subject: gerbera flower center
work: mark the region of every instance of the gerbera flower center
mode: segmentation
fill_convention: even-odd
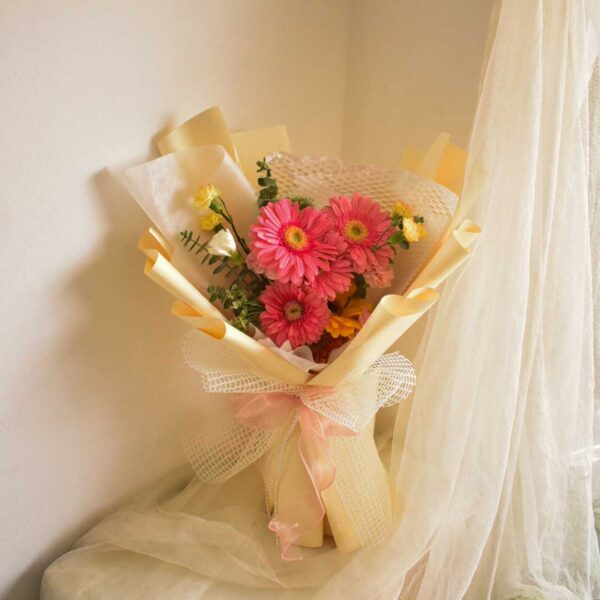
[[[294,225],[290,225],[284,230],[283,238],[286,244],[290,249],[295,250],[301,250],[305,249],[308,245],[309,239],[305,231],[299,227]]]
[[[303,308],[301,304],[297,301],[289,301],[284,305],[283,312],[286,320],[291,322],[299,320],[303,314]]]
[[[363,242],[368,236],[369,232],[367,227],[362,221],[356,220],[351,220],[346,223],[344,229],[344,234],[347,239],[352,242],[357,243]]]

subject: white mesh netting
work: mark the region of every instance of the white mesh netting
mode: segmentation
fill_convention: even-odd
[[[343,426],[356,432],[364,430],[378,410],[407,398],[412,391],[416,382],[416,377],[413,365],[409,360],[397,353],[379,357],[362,375],[352,374],[334,388],[327,388],[304,386],[297,392],[304,403],[316,412]]]
[[[265,394],[282,392],[297,397],[312,410],[340,425],[355,432],[361,431],[367,426],[378,410],[407,398],[416,384],[416,375],[411,362],[396,352],[379,358],[364,372],[352,373],[335,387],[326,387],[292,384],[265,376],[240,357],[236,357],[214,338],[197,331],[191,331],[185,336],[184,357],[187,364],[201,373],[204,386],[207,392],[231,394]]]
[[[391,211],[396,203],[400,201],[410,206],[415,214],[424,216],[428,236],[418,243],[412,244],[409,250],[398,253],[395,259],[395,273],[394,288],[401,292],[407,288],[437,247],[446,232],[456,209],[458,200],[457,196],[445,187],[412,172],[385,167],[355,164],[328,157],[300,157],[285,153],[275,153],[267,158],[278,184],[282,197],[298,195],[312,198],[318,206],[325,205],[331,196],[360,193],[378,202],[386,210]]]
[[[224,415],[217,419],[211,420],[210,424],[205,424],[185,432],[182,437],[183,446],[187,456],[198,477],[203,481],[214,483],[222,483],[262,457],[272,443],[273,433],[267,430],[259,430],[242,425],[231,416]]]

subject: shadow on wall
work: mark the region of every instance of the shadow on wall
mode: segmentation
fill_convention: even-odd
[[[50,315],[54,302],[73,307],[73,329],[41,359],[36,378],[43,380],[48,393],[63,398],[51,417],[61,423],[28,433],[38,440],[37,448],[48,448],[48,455],[36,458],[48,495],[46,513],[37,517],[55,525],[54,540],[11,586],[6,599],[37,598],[42,571],[48,564],[63,553],[103,515],[113,510],[152,481],[186,462],[179,443],[179,433],[194,415],[195,390],[200,386],[196,374],[180,361],[182,335],[187,329],[170,315],[170,298],[143,275],[143,256],[136,247],[136,239],[148,225],[147,217],[105,168],[92,178],[89,185],[107,224],[106,236],[93,257],[54,298],[48,298]],[[68,471],[61,471],[62,464],[70,465]]]

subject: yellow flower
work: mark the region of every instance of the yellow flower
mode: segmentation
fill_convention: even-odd
[[[194,196],[193,201],[194,207],[198,210],[210,207],[211,202],[219,197],[221,193],[221,190],[215,186],[211,184],[206,184],[201,186]]]
[[[355,319],[345,317],[337,315],[331,315],[329,322],[326,327],[326,331],[334,338],[343,337],[349,338],[353,337],[356,331],[360,330],[361,326],[360,322]]]
[[[426,232],[424,224],[415,222],[413,218],[403,218],[402,225],[402,229],[405,237],[408,242],[417,242],[425,238]]]
[[[213,230],[216,226],[220,224],[222,219],[221,215],[218,214],[212,211],[208,211],[200,218],[199,223],[201,229],[207,231]]]
[[[413,216],[412,209],[407,205],[402,202],[397,202],[394,207],[392,214],[398,216],[400,216],[407,219],[411,219]]]

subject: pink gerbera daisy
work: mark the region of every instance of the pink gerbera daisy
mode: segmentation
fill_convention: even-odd
[[[300,286],[305,280],[311,284],[320,270],[329,270],[329,264],[336,256],[335,246],[325,243],[324,238],[332,226],[331,218],[320,210],[310,207],[302,209],[288,199],[283,199],[277,202],[270,203],[261,209],[261,213],[256,223],[250,228],[251,236],[251,263],[256,265],[271,278],[285,283],[290,282]]]
[[[379,208],[379,204],[370,199],[359,194],[354,194],[351,200],[344,196],[331,198],[327,211],[333,218],[337,231],[348,245],[348,250],[356,273],[362,273],[376,268],[381,269],[383,265],[387,265],[392,256],[393,251],[386,243],[392,232],[390,215]]]
[[[316,277],[311,287],[317,295],[328,299],[329,300],[334,300],[338,294],[348,291],[353,281],[353,265],[347,250],[347,245],[335,230],[331,230],[326,236],[325,241],[335,247],[337,252],[337,258],[331,263],[328,271],[321,271]]]
[[[390,287],[394,277],[394,273],[392,269],[388,267],[383,268],[375,268],[371,271],[365,273],[365,279],[368,285],[374,288],[385,288]]]
[[[260,315],[260,322],[264,333],[268,336],[280,347],[287,339],[293,348],[306,344],[315,343],[319,340],[329,320],[330,313],[325,299],[317,297],[309,288],[299,287],[289,283],[274,282],[267,287],[261,295],[260,300],[266,308]]]

